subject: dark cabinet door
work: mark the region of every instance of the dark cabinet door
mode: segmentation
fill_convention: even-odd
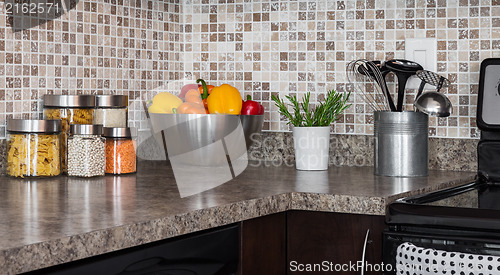
[[[287,266],[288,274],[298,274],[300,270],[315,270],[322,274],[327,270],[338,270],[339,274],[360,274],[361,269],[358,261],[362,261],[364,243],[367,230],[370,230],[366,251],[365,261],[369,263],[365,268],[365,274],[381,274],[382,254],[382,232],[385,227],[384,216],[379,216],[352,214],[300,211],[288,211],[287,216]]]
[[[240,274],[246,275],[263,274],[271,274],[275,275],[286,274],[286,213],[283,212],[241,222],[241,246],[240,269]]]

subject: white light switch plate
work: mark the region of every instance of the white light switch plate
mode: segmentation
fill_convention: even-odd
[[[437,71],[437,38],[405,38],[405,59],[408,60],[413,61],[421,65],[425,69],[433,72]],[[418,89],[421,81],[417,76],[412,76],[407,83],[406,89]]]

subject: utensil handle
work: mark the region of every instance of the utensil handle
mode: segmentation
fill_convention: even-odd
[[[418,97],[422,94],[424,87],[426,84],[426,82],[422,80],[419,87],[418,92],[415,98],[415,102],[416,101]]]
[[[392,98],[392,96],[389,91],[386,83],[385,82],[381,85],[384,85],[384,93],[389,105],[389,107],[392,112],[396,111],[396,107]]]
[[[402,112],[403,108],[404,98],[406,82],[407,82],[408,76],[404,75],[399,75],[398,78],[398,91],[397,106],[397,110],[398,112]]]
[[[391,111],[393,112],[397,110],[393,99],[391,94],[388,88],[385,78],[390,72],[391,71],[386,70],[385,71],[381,71],[381,72],[383,83],[380,84],[383,85],[384,91],[386,97]]]
[[[441,76],[439,82],[437,86],[437,92],[439,92],[442,87],[443,83],[445,79],[445,78]]]

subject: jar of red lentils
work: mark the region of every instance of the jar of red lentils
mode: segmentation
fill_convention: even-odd
[[[106,165],[105,172],[108,174],[127,174],[136,172],[136,143],[133,137],[134,128],[103,127],[103,135],[106,139],[105,146]]]

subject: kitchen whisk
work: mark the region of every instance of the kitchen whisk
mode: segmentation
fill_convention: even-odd
[[[381,73],[377,66],[370,61],[363,59],[359,59],[350,62],[346,68],[346,73],[349,83],[353,85],[355,92],[361,94],[364,101],[373,111],[392,110],[389,102],[386,98],[386,92],[384,92],[381,84],[377,80],[381,77]]]

